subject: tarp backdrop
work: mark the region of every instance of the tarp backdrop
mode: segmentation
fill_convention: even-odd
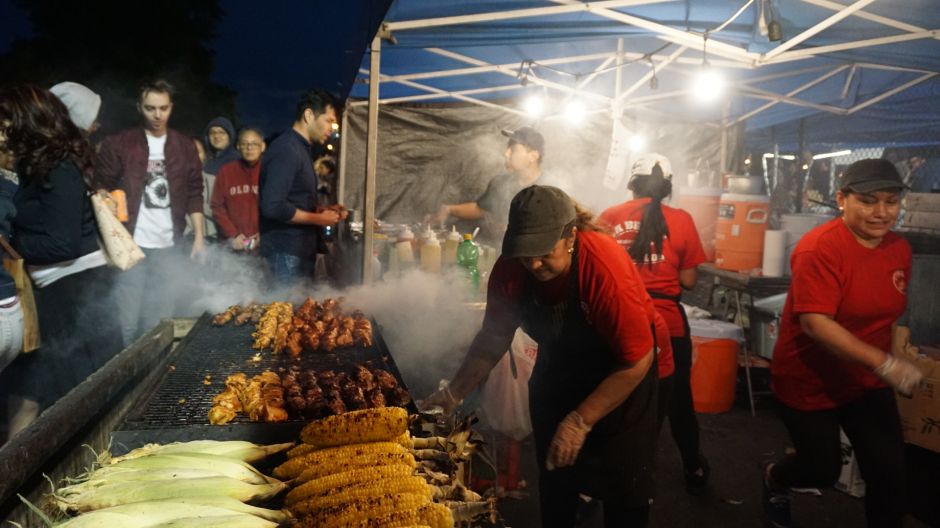
[[[506,172],[503,156],[508,140],[499,132],[503,129],[513,129],[533,122],[497,109],[456,103],[436,106],[380,105],[378,144],[378,173],[376,179],[376,218],[393,223],[415,223],[437,210],[441,204],[474,201],[482,194],[491,179]],[[546,144],[542,169],[555,180],[562,182],[567,192],[595,212],[629,198],[625,176],[612,190],[603,184],[611,143],[613,121],[608,116],[597,114],[578,127],[559,120],[546,120],[535,125],[545,138]],[[639,122],[626,118],[623,123],[627,129],[641,127],[647,131],[648,149],[670,157],[674,172],[674,187],[683,186],[688,169],[717,169],[720,145],[720,129],[709,125],[680,122]],[[342,202],[354,210],[363,208],[367,115],[366,106],[348,107],[346,186]]]

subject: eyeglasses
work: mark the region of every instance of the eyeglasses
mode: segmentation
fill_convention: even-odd
[[[259,143],[253,142],[251,143],[239,143],[236,145],[240,148],[248,149],[255,148],[261,148],[263,143]]]

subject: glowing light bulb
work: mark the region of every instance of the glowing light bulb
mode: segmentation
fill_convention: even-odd
[[[638,134],[631,137],[628,142],[628,146],[629,150],[635,152],[639,152],[645,150],[646,146],[646,141],[644,137]]]
[[[707,66],[703,66],[703,68],[695,78],[692,88],[692,93],[695,99],[701,102],[706,103],[712,102],[718,99],[723,95],[726,85],[726,81],[719,71]]]
[[[534,95],[527,98],[524,102],[523,106],[526,113],[533,117],[537,117],[541,116],[544,110],[544,103],[543,98],[537,95]]]
[[[334,148],[332,144],[329,144],[325,147],[329,150],[333,150],[333,148]]]
[[[339,130],[340,126],[339,123],[332,123],[332,125],[331,126],[333,130]]]
[[[564,112],[565,118],[569,121],[575,124],[581,123],[584,120],[586,111],[584,104],[579,101],[571,101],[566,105]]]

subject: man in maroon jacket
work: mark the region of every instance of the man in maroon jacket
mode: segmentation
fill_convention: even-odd
[[[241,159],[229,162],[221,166],[214,184],[211,201],[211,209],[219,230],[220,238],[226,238],[232,250],[238,252],[255,252],[260,248],[259,239],[259,218],[258,189],[261,157],[265,149],[263,135],[258,129],[246,127],[239,132],[236,147],[241,155]]]
[[[127,228],[147,256],[143,262],[130,270],[119,274],[117,284],[122,330],[125,346],[161,319],[173,314],[175,300],[172,285],[179,283],[179,246],[188,214],[194,229],[194,237],[190,258],[202,262],[205,256],[203,198],[201,164],[191,138],[167,127],[173,108],[173,87],[165,81],[160,80],[143,85],[139,93],[138,108],[145,126],[127,130],[107,138],[102,144],[96,169],[99,180],[107,189],[121,189],[126,193],[128,215]]]

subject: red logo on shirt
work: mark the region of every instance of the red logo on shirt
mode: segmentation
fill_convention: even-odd
[[[893,284],[900,293],[905,294],[907,284],[904,270],[897,270],[893,272],[892,278]]]

